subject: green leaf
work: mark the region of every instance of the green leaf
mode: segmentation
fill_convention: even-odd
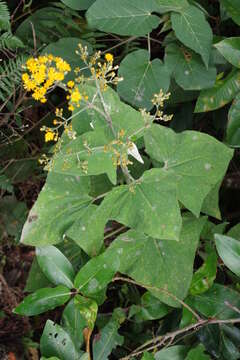
[[[60,250],[53,246],[47,246],[39,248],[41,247],[36,248],[37,261],[46,277],[55,285],[64,285],[69,288],[73,288],[74,271],[72,266],[68,259],[62,254]]]
[[[240,244],[239,240],[236,240],[230,237],[218,234],[215,234],[215,241],[218,253],[221,258],[226,266],[233,272],[238,276],[240,276]]]
[[[71,292],[67,287],[60,285],[58,287],[52,288],[43,288],[38,290],[34,293],[28,296],[14,309],[14,313],[27,316],[37,315],[62,305],[67,302],[70,298]]]
[[[129,54],[124,58],[120,65],[118,75],[123,77],[123,81],[119,82],[117,88],[119,95],[126,101],[132,104],[134,107],[145,108],[149,111],[153,106],[152,100],[154,94],[159,93],[160,89],[167,93],[170,83],[169,73],[166,68],[158,58],[150,62],[149,52],[146,50],[140,49]]]
[[[227,38],[213,45],[217,48],[217,49],[224,57],[226,60],[234,66],[238,68],[240,68],[240,37],[230,37],[232,38]],[[239,13],[239,20],[240,18],[240,11]]]
[[[77,295],[76,295],[74,299],[74,303],[77,309],[78,310],[85,320],[90,330],[93,330],[97,315],[98,308],[97,303],[93,300]]]
[[[195,113],[202,112],[206,112],[215,110],[224,106],[231,101],[240,90],[240,71],[234,70],[223,79],[217,80],[213,88],[201,91],[200,95],[198,98],[195,109]]]
[[[41,337],[40,344],[41,354],[46,357],[57,356],[61,360],[68,360],[79,359],[82,352],[77,350],[69,334],[59,325],[50,320],[47,320],[43,333]]]
[[[134,321],[139,322],[150,320],[154,320],[159,319],[165,316],[169,311],[169,307],[164,304],[160,301],[148,291],[144,293],[144,294],[141,298],[141,303],[138,305],[132,305],[130,310],[129,313],[129,317],[135,316],[134,317]]]
[[[189,7],[189,3],[185,0],[168,0],[166,3],[166,0],[155,0],[157,5],[156,11],[162,13],[173,11],[176,12],[180,12],[184,11],[185,8]]]
[[[238,240],[240,240],[240,223],[236,224],[235,226],[231,227],[231,228],[227,233],[228,236],[234,238]]]
[[[34,257],[30,271],[28,275],[28,277],[26,285],[24,291],[31,292],[33,292],[41,288],[48,287],[52,286],[51,285],[50,281],[48,279],[44,274],[41,269],[36,258],[37,257]]]
[[[76,276],[74,281],[74,285],[84,296],[91,297],[98,300],[98,294],[104,290],[112,279],[114,275],[118,270],[120,265],[120,261],[116,256],[116,258],[108,256],[104,252],[103,254],[88,261],[86,265],[82,267]]]
[[[208,194],[204,200],[203,203],[201,211],[205,214],[209,215],[216,218],[216,219],[221,220],[221,215],[219,207],[219,193],[222,181],[220,181],[220,182],[216,184]]]
[[[203,202],[209,192],[223,177],[226,171],[233,152],[223,144],[206,134],[192,131],[187,131],[177,134],[169,128],[158,125],[153,125],[146,133],[144,137],[147,152],[152,158],[157,160],[163,167],[163,172],[168,174],[174,178],[177,186],[177,197],[182,204],[197,216],[199,215]]]
[[[113,189],[111,193],[106,196],[102,206],[109,206],[109,201],[112,205],[112,211],[109,217],[117,221],[138,231],[157,238],[172,240],[178,240],[182,221],[179,207],[176,196],[176,187],[175,180],[171,175],[161,169],[152,169],[145,172],[143,176],[135,182],[129,185],[123,185]]]
[[[231,17],[236,24],[240,25],[240,17],[239,4],[238,0],[221,0],[221,4],[224,5],[224,6],[227,11],[227,12]]]
[[[237,346],[223,333],[221,334],[222,348],[222,353],[224,357],[224,359],[237,360],[239,359],[240,355],[240,353]]]
[[[91,199],[87,194],[89,190],[89,179],[85,178],[81,178],[76,176],[59,175],[50,171],[46,183],[28,216],[28,218],[23,228],[21,239],[22,243],[40,246],[42,245],[55,244],[62,241],[66,230],[70,227],[81,212],[82,208],[90,204]]]
[[[154,358],[153,354],[146,352],[144,352],[144,354],[142,358],[140,359],[143,360],[154,360]]]
[[[211,88],[215,84],[216,76],[216,67],[210,67],[207,69],[203,64],[200,56],[196,54],[190,50],[179,46],[175,44],[170,44],[166,47],[165,56],[165,63],[168,69],[172,72],[177,84],[185,90],[199,90],[207,88]]]
[[[72,299],[67,305],[64,310],[61,320],[61,324],[64,330],[70,335],[72,340],[77,348],[79,348],[83,345],[84,339],[83,335],[83,331],[87,326],[86,320],[82,314],[80,312],[74,301],[74,299]]]
[[[213,252],[208,255],[204,263],[194,274],[192,280],[191,286],[189,291],[191,295],[196,295],[202,293],[206,291],[212,286],[214,281],[216,277],[217,267],[217,256],[214,250]]]
[[[175,345],[177,346],[172,346],[166,349],[161,350],[156,353],[155,356],[155,360],[184,360],[186,355],[187,355],[188,349],[188,347],[181,345]]]
[[[204,354],[205,349],[203,345],[201,344],[198,345],[198,346],[188,352],[187,357],[186,356],[185,360],[209,360],[211,359],[209,355]]]
[[[64,4],[71,8],[75,10],[83,10],[87,9],[92,5],[95,0],[61,0]]]
[[[213,318],[225,320],[226,319],[239,317],[238,313],[226,304],[229,302],[230,306],[240,308],[240,294],[228,287],[215,283],[208,291],[198,295],[194,296],[189,296],[187,300],[187,304],[201,314],[208,318],[210,317]]]
[[[201,55],[205,65],[208,67],[210,52],[211,52],[212,38],[213,37],[211,28],[209,24],[206,20],[204,15],[202,11],[191,5],[179,13],[172,13],[171,18],[172,26],[178,39],[186,46],[190,48],[196,52]]]
[[[113,316],[109,322],[100,330],[100,334],[98,336],[98,333],[93,341],[93,360],[107,360],[110,358],[108,357],[117,346],[123,345],[124,339],[124,337],[119,335],[118,332],[120,325],[119,319],[115,317],[113,312]]]
[[[84,212],[80,219],[76,220],[67,232],[67,235],[75,241],[88,255],[92,257],[98,255],[103,245],[105,224],[107,223],[111,209],[111,203],[110,206],[102,206],[90,205]]]
[[[234,100],[229,110],[228,117],[227,130],[226,135],[226,139],[229,145],[236,147],[240,147],[240,112],[240,94],[239,92]]]
[[[192,278],[193,268],[193,264],[195,256],[195,252],[198,245],[199,238],[205,219],[197,219],[192,216],[188,216],[184,218],[182,230],[179,241],[164,241],[147,237],[142,234],[131,230],[117,238],[106,251],[106,256],[113,257],[119,254],[120,266],[119,271],[128,275],[143,286],[145,286],[152,294],[163,302],[175,307],[179,307],[180,305],[176,298],[183,300],[187,294]]]
[[[144,35],[152,31],[152,29],[156,28],[160,22],[160,18],[155,15],[150,14],[156,10],[156,4],[154,0],[148,0],[146,3],[141,0],[135,0],[133,4],[127,0],[122,0],[118,4],[116,12],[116,4],[110,0],[96,0],[87,12],[87,19],[90,26],[106,32],[115,33],[121,35]]]

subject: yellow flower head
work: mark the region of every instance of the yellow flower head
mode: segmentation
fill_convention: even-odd
[[[105,56],[106,61],[112,63],[114,59],[114,56],[110,53],[106,53]]]
[[[82,98],[82,96],[79,91],[78,88],[75,88],[72,92],[70,96],[70,100],[75,103],[78,103]]]
[[[67,85],[69,88],[73,88],[75,84],[74,81],[68,81]]]
[[[54,132],[50,131],[47,131],[45,134],[45,142],[48,142],[54,140],[55,137]]]

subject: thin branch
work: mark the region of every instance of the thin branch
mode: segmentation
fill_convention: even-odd
[[[164,293],[170,297],[177,302],[178,302],[189,311],[191,312],[198,321],[199,321],[203,320],[201,318],[190,306],[167,290],[163,288],[158,288],[153,286],[147,285],[140,283],[128,278],[120,277],[116,277],[112,280],[116,281],[121,280],[127,282],[149,289],[157,291]]]

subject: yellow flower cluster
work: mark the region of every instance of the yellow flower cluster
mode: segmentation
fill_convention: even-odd
[[[40,56],[36,58],[32,57],[28,59],[26,63],[23,67],[27,71],[22,74],[22,79],[24,88],[28,91],[32,91],[32,96],[35,100],[39,100],[40,102],[45,103],[46,101],[46,96],[47,92],[55,83],[63,80],[65,76],[71,69],[70,65],[60,57],[55,57],[50,54],[48,55]]]
[[[132,142],[127,139],[126,138],[126,142],[122,141],[124,140],[125,133],[124,129],[122,129],[118,132],[117,137],[118,138],[112,141],[107,145],[104,145],[104,151],[105,153],[110,152],[112,152],[112,160],[114,165],[117,166],[122,166],[125,168],[129,165],[133,164],[132,163],[128,158],[128,149],[131,149],[133,145]]]
[[[164,106],[164,102],[169,99],[170,95],[170,93],[163,94],[165,93],[163,91],[162,88],[158,94],[154,94],[154,96],[152,100],[153,106],[154,104],[156,108],[155,119],[156,120],[161,120],[166,122],[171,120],[173,116],[171,113],[171,115],[167,115],[163,113],[162,109]]]

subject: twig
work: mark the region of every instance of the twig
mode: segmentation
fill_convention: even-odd
[[[198,321],[199,321],[203,320],[201,318],[190,306],[167,290],[163,288],[158,288],[153,286],[147,285],[140,283],[128,278],[120,277],[116,277],[112,280],[115,281],[120,280],[128,282],[133,284],[136,285],[149,289],[165,293],[167,295],[177,302],[178,302],[189,311],[191,312]]]
[[[167,345],[170,345],[175,337],[181,334],[188,332],[192,330],[196,331],[203,327],[209,325],[218,324],[220,324],[218,325],[231,323],[232,324],[236,323],[240,323],[240,318],[239,318],[234,319],[221,320],[213,319],[205,319],[207,320],[202,319],[194,324],[185,327],[176,331],[174,331],[165,335],[162,335],[155,338],[154,339],[147,342],[133,352],[127,356],[120,359],[121,360],[128,360],[132,358],[133,357],[140,355],[145,351],[149,351],[153,350],[162,345],[169,339],[170,339],[170,343]],[[148,346],[149,344],[153,344],[154,342],[154,345]]]

